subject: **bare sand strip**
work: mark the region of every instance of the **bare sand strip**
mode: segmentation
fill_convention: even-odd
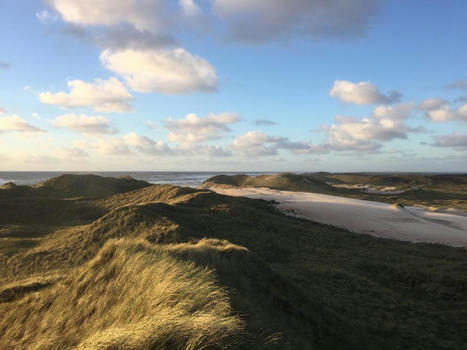
[[[287,213],[321,223],[328,224],[343,228],[356,233],[364,233],[379,237],[416,242],[429,242],[457,246],[467,247],[467,216],[444,212],[433,212],[427,209],[415,207],[399,207],[384,203],[360,200],[336,196],[304,192],[279,191],[266,188],[235,188],[218,186],[208,188],[223,195],[240,196],[277,201],[280,209]]]

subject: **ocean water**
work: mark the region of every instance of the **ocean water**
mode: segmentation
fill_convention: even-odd
[[[210,177],[222,174],[228,175],[245,174],[249,175],[270,174],[274,173],[260,172],[0,172],[0,186],[8,182],[13,182],[18,185],[32,185],[63,174],[93,174],[103,176],[115,177],[130,176],[136,179],[146,181],[155,184],[171,184],[180,186],[195,187],[195,188]]]

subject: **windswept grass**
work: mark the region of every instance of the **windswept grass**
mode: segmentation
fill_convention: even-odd
[[[123,241],[108,241],[95,257],[83,266],[71,272],[68,277],[42,292],[29,295],[17,302],[0,305],[0,333],[2,337],[2,348],[64,349],[76,346],[81,349],[196,349],[233,347],[241,338],[243,324],[239,317],[233,316],[228,297],[223,289],[219,287],[212,272],[205,268],[196,267],[193,263],[179,260],[168,254],[163,247],[153,246],[143,241]]]

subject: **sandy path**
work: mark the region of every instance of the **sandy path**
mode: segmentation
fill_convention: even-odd
[[[353,232],[370,234],[375,236],[417,242],[430,242],[467,247],[467,216],[441,212],[432,212],[426,209],[415,207],[398,208],[386,203],[374,202],[329,195],[304,192],[279,191],[266,188],[234,188],[213,187],[209,188],[218,193],[233,196],[240,196],[279,201],[278,207],[287,211],[292,211],[297,215],[321,223],[329,224],[346,229]]]

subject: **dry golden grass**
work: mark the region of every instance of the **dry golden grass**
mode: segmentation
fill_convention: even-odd
[[[241,336],[243,325],[241,320],[233,315],[227,295],[218,285],[212,272],[186,261],[179,260],[167,253],[165,248],[151,245],[143,241],[108,241],[92,261],[71,272],[68,277],[41,292],[33,293],[16,302],[0,304],[0,312],[3,316],[0,321],[0,348],[57,349],[76,347],[83,349],[188,349],[225,348],[229,343],[232,347]]]

